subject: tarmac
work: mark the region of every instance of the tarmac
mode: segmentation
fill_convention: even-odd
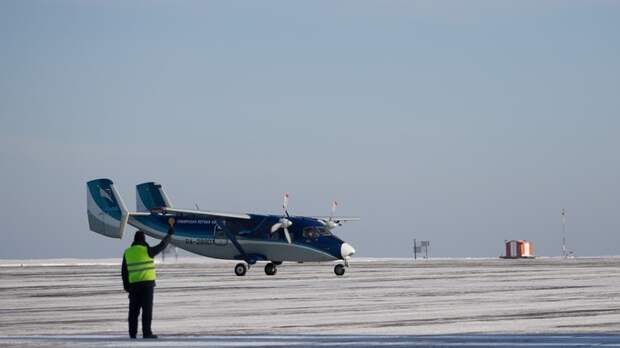
[[[127,295],[123,291],[120,276],[120,260],[0,260],[0,346],[33,347],[187,347],[348,346],[422,346],[561,347],[620,346],[620,257],[570,259],[544,258],[529,260],[471,259],[414,260],[398,259],[354,259],[344,277],[335,277],[332,264],[285,264],[279,267],[276,276],[266,276],[260,264],[252,267],[244,278],[233,274],[234,262],[199,258],[183,258],[158,264],[153,330],[161,337],[156,342],[139,339],[131,341],[126,337]]]

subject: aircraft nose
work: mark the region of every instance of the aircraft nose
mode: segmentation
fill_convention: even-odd
[[[343,243],[341,246],[341,254],[344,260],[345,259],[355,254],[355,250],[351,245],[347,243]]]

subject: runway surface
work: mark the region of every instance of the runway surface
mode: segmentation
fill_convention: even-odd
[[[505,347],[568,347],[572,348],[581,347],[620,347],[620,337],[609,335],[451,335],[425,336],[410,336],[394,335],[386,336],[364,335],[347,336],[323,335],[260,336],[253,335],[237,336],[199,336],[169,337],[161,338],[156,341],[150,340],[131,340],[123,336],[48,336],[4,337],[0,338],[0,345],[7,345],[17,347],[146,347],[168,348],[189,347],[289,347],[301,348],[306,347],[346,347],[350,346],[363,347]]]
[[[158,283],[155,300],[154,331],[164,339],[157,342],[157,347],[226,346],[337,346],[350,345],[383,346],[518,346],[620,346],[620,258],[508,260],[490,259],[468,260],[356,260],[343,278],[335,277],[332,264],[286,264],[280,267],[276,276],[266,276],[261,266],[253,267],[245,277],[236,277],[232,270],[234,262],[218,261],[201,258],[188,258],[158,265]],[[141,340],[131,342],[126,339],[127,296],[122,289],[119,260],[52,260],[32,262],[0,260],[0,346],[38,347],[119,346],[154,345]]]

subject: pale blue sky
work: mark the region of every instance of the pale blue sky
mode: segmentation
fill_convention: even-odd
[[[159,180],[179,207],[243,212],[278,213],[283,191],[291,192],[291,213],[303,215],[328,214],[332,199],[341,201],[340,214],[362,216],[362,221],[348,224],[337,233],[356,247],[361,256],[409,256],[412,238],[431,239],[435,256],[495,256],[501,254],[503,239],[532,239],[539,255],[559,255],[561,238],[560,209],[568,209],[568,244],[579,255],[620,254],[619,189],[620,165],[620,3],[615,1],[163,1],[0,1],[0,219],[2,223],[0,258],[79,257],[118,257],[129,242],[107,239],[88,231],[85,209],[85,181],[106,176],[115,181],[128,206],[134,207],[135,183]]]

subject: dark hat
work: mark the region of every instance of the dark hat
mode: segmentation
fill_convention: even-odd
[[[145,235],[143,231],[137,231],[134,236],[134,240],[133,243],[141,243],[139,244],[145,243]]]

